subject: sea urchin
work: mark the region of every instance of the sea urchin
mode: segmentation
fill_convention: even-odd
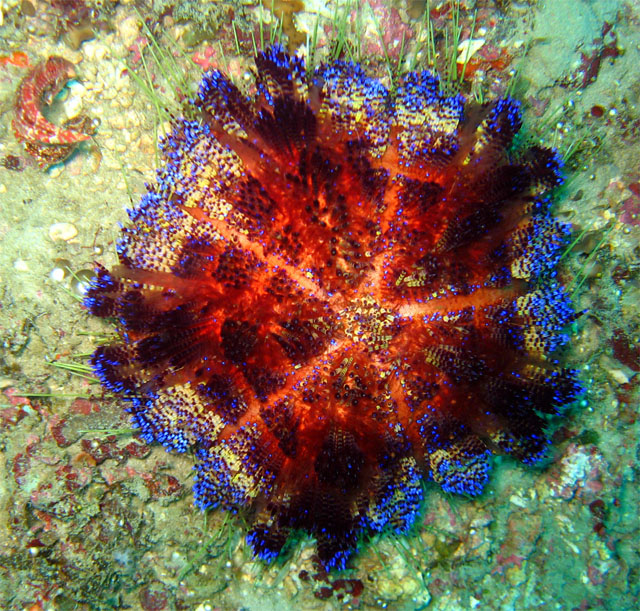
[[[101,266],[84,302],[93,315],[116,318],[120,341],[97,349],[91,362],[104,387],[124,397],[143,436],[178,451],[194,448],[197,458],[194,496],[199,507],[245,508],[253,515],[248,541],[257,555],[268,560],[278,555],[292,530],[306,531],[316,537],[319,558],[326,568],[343,567],[363,534],[389,527],[402,532],[413,523],[422,498],[421,478],[432,479],[448,492],[479,495],[487,481],[492,453],[506,453],[527,464],[541,459],[547,446],[546,417],[574,399],[580,388],[575,371],[561,368],[553,352],[567,340],[561,329],[576,317],[555,272],[569,228],[551,217],[546,192],[560,183],[560,161],[550,149],[513,147],[522,120],[518,104],[512,98],[464,111],[462,97],[440,94],[437,79],[427,71],[404,74],[393,94],[356,64],[338,61],[320,67],[307,80],[303,61],[274,46],[256,56],[256,96],[248,100],[220,71],[207,72],[190,107],[195,120],[177,119],[163,145],[164,164],[124,228],[118,245],[119,265],[109,271]]]

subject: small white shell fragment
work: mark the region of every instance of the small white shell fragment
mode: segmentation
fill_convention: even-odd
[[[68,241],[77,236],[78,232],[77,228],[73,224],[64,222],[52,224],[49,229],[49,238],[53,241]]]
[[[24,272],[29,270],[28,265],[23,259],[18,259],[14,261],[14,268],[18,271]]]
[[[62,174],[64,165],[60,164],[58,164],[54,166],[49,170],[48,169],[48,174],[50,178],[54,179],[58,177]]]
[[[140,31],[139,19],[135,16],[131,16],[122,20],[117,26],[120,37],[124,46],[127,47],[133,44],[133,43],[138,36]]]
[[[64,111],[67,118],[72,118],[77,116],[82,111],[82,98],[86,90],[84,86],[77,82],[72,82],[68,85],[69,95],[64,103]]]
[[[58,282],[62,282],[64,279],[66,274],[64,269],[60,267],[55,267],[50,273],[50,277],[52,281]]]
[[[102,43],[97,40],[90,40],[81,46],[85,57],[89,60],[93,62],[99,61],[103,59],[108,55],[109,51],[108,47],[103,43]]]
[[[458,48],[458,52],[459,54],[456,61],[460,64],[463,64],[469,59],[483,46],[485,42],[485,38],[480,38],[476,39],[468,39],[463,41],[459,43]]]
[[[629,383],[629,379],[625,373],[621,370],[617,369],[609,369],[608,372],[611,377],[616,382],[621,385]]]
[[[525,508],[528,506],[527,500],[517,494],[512,494],[509,499],[512,504],[518,506],[516,507]]]

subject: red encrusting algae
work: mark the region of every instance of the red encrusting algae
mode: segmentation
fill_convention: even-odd
[[[43,114],[43,107],[51,104],[54,98],[69,80],[74,79],[76,75],[74,65],[63,57],[53,56],[35,66],[22,81],[18,88],[14,105],[14,117],[12,124],[16,138],[23,142],[28,153],[34,157],[43,168],[62,161],[67,158],[79,143],[88,140],[95,131],[95,126],[89,118],[84,116],[73,117],[60,126],[51,123]]]

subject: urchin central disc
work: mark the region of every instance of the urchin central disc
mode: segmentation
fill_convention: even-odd
[[[344,326],[344,332],[352,341],[365,344],[370,351],[386,350],[394,334],[394,328],[396,324],[396,317],[393,311],[380,305],[370,294],[356,299],[341,312],[340,318]]]

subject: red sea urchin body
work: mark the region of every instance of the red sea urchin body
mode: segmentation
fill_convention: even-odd
[[[554,271],[569,229],[549,216],[545,191],[560,183],[558,158],[540,146],[515,152],[511,143],[521,124],[518,104],[509,98],[464,114],[462,98],[439,94],[438,81],[427,72],[405,74],[394,95],[352,63],[336,62],[319,68],[307,83],[303,62],[274,47],[256,56],[258,95],[249,101],[218,71],[206,74],[193,104],[199,119],[178,121],[163,146],[164,165],[131,216],[118,245],[120,264],[110,272],[101,267],[85,301],[92,314],[117,318],[120,342],[97,349],[92,364],[105,387],[129,399],[134,421],[145,437],[182,452],[194,446],[198,459],[194,495],[199,507],[250,508],[254,522],[247,539],[260,558],[275,558],[294,529],[306,530],[317,539],[319,557],[327,568],[342,567],[364,533],[389,527],[402,531],[411,526],[422,499],[420,478],[434,479],[445,491],[477,495],[487,482],[491,454],[506,453],[527,464],[540,459],[547,445],[544,417],[573,400],[580,389],[574,371],[560,368],[552,353],[566,340],[560,331],[575,315]]]

